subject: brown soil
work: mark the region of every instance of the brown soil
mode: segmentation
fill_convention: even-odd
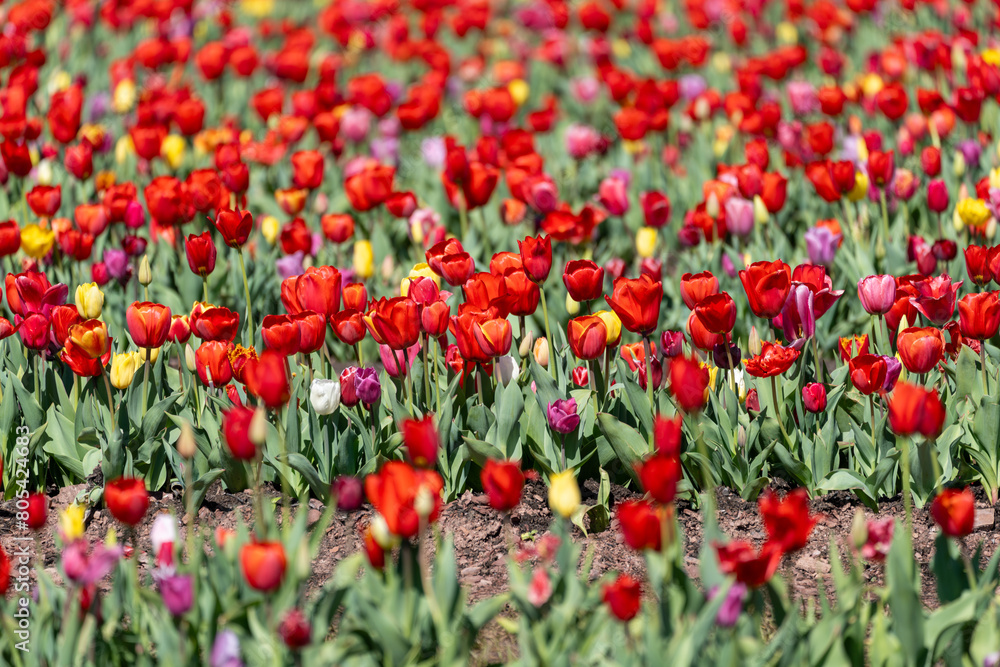
[[[472,602],[507,591],[507,549],[511,540],[530,540],[543,536],[553,520],[546,501],[547,490],[543,482],[528,481],[521,504],[510,515],[511,526],[487,504],[485,496],[468,492],[443,509],[440,519],[441,530],[454,537],[458,570]],[[829,547],[831,540],[846,554],[854,513],[860,506],[868,517],[876,516],[848,492],[834,492],[812,500],[812,510],[822,515],[805,550],[787,557],[781,571],[783,578],[793,574],[796,597],[815,598],[818,585],[830,576]],[[308,592],[316,590],[327,580],[340,560],[361,548],[358,529],[370,519],[371,509],[366,506],[356,512],[338,512],[327,530],[313,568]],[[624,572],[641,579],[644,574],[643,558],[623,544],[616,518],[607,531],[586,535],[575,529],[573,537],[593,549],[593,578],[610,571]],[[718,519],[721,530],[730,537],[760,544],[765,538],[756,504],[743,501],[738,495],[725,488],[718,490]],[[198,515],[200,526],[234,528],[240,515],[247,524],[253,519],[250,493],[229,494],[212,489]],[[923,577],[923,602],[933,608],[937,604],[930,567],[937,532],[926,507],[915,510],[913,544]],[[977,530],[963,541],[970,555],[982,542],[984,560],[991,557],[1000,543],[1000,534],[994,529],[994,508],[988,505],[981,489],[977,489]],[[49,523],[37,538],[45,569],[55,577],[57,554],[54,539],[58,510],[71,502],[86,485],[63,488],[52,500]],[[686,537],[685,561],[692,578],[698,575],[698,552],[702,537],[702,515],[687,502],[679,502],[678,516]],[[502,659],[517,646],[495,625],[486,629],[487,663]],[[90,515],[86,535],[92,540],[102,540],[114,521],[103,509]],[[166,510],[182,515],[180,496],[166,493],[151,497],[149,517]],[[0,504],[0,534],[6,547],[15,533],[14,503]],[[150,561],[148,534],[152,521],[146,521],[137,532],[140,565]],[[883,502],[878,516],[904,516],[899,497]],[[637,496],[636,492],[613,485],[612,503],[616,504]],[[866,574],[874,583],[882,580],[882,565],[870,563],[866,565]],[[323,506],[314,499],[310,503],[310,522],[317,521]],[[596,485],[588,481],[583,488],[584,503],[595,496]]]

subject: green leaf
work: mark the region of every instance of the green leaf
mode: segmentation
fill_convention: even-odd
[[[600,428],[608,442],[614,450],[627,473],[638,485],[639,481],[635,466],[639,463],[646,449],[644,445],[641,451],[635,447],[644,443],[642,437],[632,428],[622,423],[612,415],[604,412],[598,414],[597,420]]]
[[[306,480],[315,495],[320,498],[325,497],[329,490],[329,482],[324,482],[320,473],[302,454],[296,452],[287,454],[287,462],[290,467],[301,474]]]

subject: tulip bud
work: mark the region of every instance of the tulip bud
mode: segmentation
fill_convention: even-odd
[[[134,377],[136,370],[141,366],[142,361],[139,355],[133,352],[114,354],[111,362],[110,379],[112,385],[119,390],[124,390],[130,385]]]
[[[414,503],[414,509],[419,516],[426,519],[433,512],[434,506],[434,498],[432,493],[428,490],[426,486],[422,486],[418,489]]]
[[[753,206],[754,220],[757,225],[762,225],[768,222],[770,215],[766,205],[760,195],[755,195],[753,201]]]
[[[579,506],[581,501],[580,491],[572,469],[554,474],[550,477],[550,486],[548,496],[549,505],[553,512],[567,519],[571,518]]]
[[[578,301],[574,301],[567,293],[566,302],[566,308],[567,314],[571,316],[576,316],[580,311],[580,305]]]
[[[150,350],[150,363],[154,363],[157,361],[159,353],[161,348],[157,347]],[[135,354],[137,354],[141,362],[145,363],[147,348],[139,348],[139,351]]]
[[[370,242],[366,240],[359,240],[354,244],[353,259],[353,267],[357,276],[362,279],[370,278],[374,273],[374,269],[373,264],[374,260],[372,248]]]
[[[145,287],[149,285],[152,281],[151,269],[147,255],[144,255],[140,263],[138,271],[138,282]]]
[[[189,460],[194,457],[197,449],[191,424],[186,420],[182,422],[180,434],[176,446],[178,453],[184,458]]]
[[[392,549],[397,545],[399,538],[392,534],[384,518],[381,514],[376,514],[373,518],[370,525],[371,534],[376,543],[384,549],[388,551]]]
[[[748,343],[748,348],[751,355],[754,356],[760,355],[762,350],[762,343],[755,326],[752,326],[749,336]]]
[[[197,369],[197,365],[195,353],[190,344],[185,344],[185,362],[189,372],[195,372]]]
[[[712,218],[718,218],[720,211],[720,204],[718,198],[714,192],[711,193],[706,201],[705,208],[705,212]]]
[[[545,337],[540,337],[535,342],[533,352],[536,362],[543,367],[547,368],[549,363],[549,349],[548,342]]]
[[[248,431],[249,440],[260,447],[265,442],[267,433],[267,414],[265,408],[259,406],[251,419]]]
[[[859,550],[864,546],[868,538],[867,520],[862,509],[857,508],[852,521],[850,535],[855,548]]]
[[[534,339],[533,333],[529,331],[523,337],[518,349],[519,356],[522,358],[526,358],[531,352]]]
[[[265,239],[270,245],[274,245],[278,238],[280,230],[280,222],[273,216],[265,216],[261,222],[261,232]]]
[[[957,178],[961,178],[964,176],[966,169],[966,163],[964,155],[961,151],[956,151],[955,154],[953,164],[953,170],[954,174]]]
[[[341,386],[339,381],[333,380],[316,378],[312,382],[310,389],[310,403],[314,411],[319,415],[328,415],[333,413],[339,407],[341,400]]]

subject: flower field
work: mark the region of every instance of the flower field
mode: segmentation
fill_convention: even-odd
[[[994,512],[1000,500],[1000,213],[1000,8],[984,0],[331,0],[25,0],[0,4],[0,270],[0,665],[663,665],[773,665],[1000,666],[1000,553]]]

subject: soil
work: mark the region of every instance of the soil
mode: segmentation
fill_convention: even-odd
[[[547,505],[547,489],[542,481],[527,481],[521,504],[510,514],[510,524],[489,506],[485,495],[467,492],[441,510],[440,529],[454,537],[458,571],[471,603],[508,590],[506,557],[512,539],[522,543],[544,536],[554,518]],[[793,592],[799,598],[813,599],[830,574],[829,546],[832,540],[843,555],[848,551],[852,521],[858,507],[870,518],[892,516],[902,519],[904,512],[900,496],[883,502],[877,515],[861,504],[850,492],[832,492],[811,501],[812,511],[822,515],[805,549],[786,557],[781,570],[782,577],[794,576]],[[361,549],[359,532],[373,514],[370,506],[351,512],[337,512],[327,530],[315,561],[307,595],[320,588],[343,558]],[[612,523],[607,530],[586,535],[574,528],[574,538],[593,550],[592,578],[597,578],[610,571],[625,572],[641,580],[644,575],[644,559],[624,544],[612,507]],[[759,544],[766,538],[755,502],[746,502],[727,488],[717,490],[719,528],[731,538]],[[245,523],[252,522],[252,499],[250,493],[226,494],[217,486],[210,491],[198,513],[198,524],[208,528],[234,528],[240,515]],[[922,573],[924,604],[932,608],[938,606],[930,567],[937,531],[926,507],[914,510],[914,552]],[[81,485],[65,488],[52,495],[48,525],[39,534],[36,544],[48,574],[57,578],[55,534],[58,512],[88,487]],[[996,508],[989,505],[982,490],[977,488],[977,528],[962,544],[971,555],[982,542],[982,558],[988,561],[1000,544],[1000,534],[995,527]],[[702,541],[703,519],[700,511],[684,501],[678,503],[677,514],[686,538],[685,563],[692,578],[698,576],[698,550]],[[487,628],[481,641],[489,654],[476,657],[488,663],[503,661],[516,651],[516,643],[495,624]],[[152,495],[148,517],[166,511],[182,516],[181,495],[162,493]],[[88,517],[87,538],[100,541],[116,521],[104,510],[97,510]],[[0,534],[5,547],[15,534],[14,502],[0,503]],[[138,557],[142,568],[151,561],[148,538],[152,521],[144,521],[137,531]],[[638,497],[637,492],[612,485],[612,504]],[[881,582],[883,566],[877,563],[866,563],[866,574],[872,582]],[[311,500],[309,522],[319,520],[323,506],[318,500]],[[583,488],[583,503],[596,496],[596,484],[587,481]]]

